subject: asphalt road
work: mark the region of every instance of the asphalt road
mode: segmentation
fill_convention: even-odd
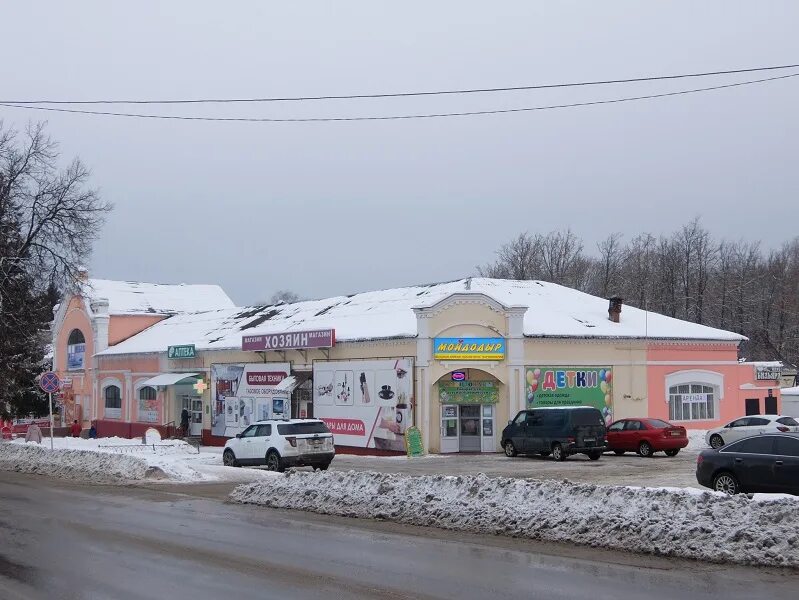
[[[493,537],[482,537],[385,523],[336,518],[229,504],[218,499],[222,486],[171,486],[166,489],[134,487],[119,488],[71,484],[38,476],[1,472],[0,477],[0,599],[180,599],[443,598],[482,599],[507,598],[590,599],[726,598],[795,598],[799,575],[792,571],[746,569],[738,566],[710,565]]]

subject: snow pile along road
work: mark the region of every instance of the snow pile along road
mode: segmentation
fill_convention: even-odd
[[[145,460],[132,456],[92,451],[59,449],[51,450],[47,447],[32,444],[0,443],[0,470],[4,470],[47,475],[66,479],[96,483],[121,483],[127,481],[145,479],[149,466]]]
[[[351,471],[317,473],[289,472],[285,476],[238,486],[231,496],[235,501],[279,508],[296,509],[341,516],[383,519],[402,523],[478,533],[504,535],[628,551],[743,564],[799,567],[799,534],[794,524],[799,522],[799,502],[789,499],[755,502],[744,496],[729,497],[713,492],[695,493],[571,483],[567,481],[545,481],[477,476],[413,476]]]

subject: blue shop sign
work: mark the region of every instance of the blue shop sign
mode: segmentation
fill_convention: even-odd
[[[464,360],[496,361],[504,359],[506,343],[504,338],[458,338],[443,337],[434,339],[434,359],[443,361]]]

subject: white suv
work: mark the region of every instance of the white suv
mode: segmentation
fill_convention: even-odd
[[[223,463],[227,466],[262,465],[273,471],[283,471],[286,467],[297,466],[310,466],[316,469],[326,470],[335,456],[333,435],[322,420],[315,419],[293,419],[289,420],[269,420],[256,422],[235,437],[227,440],[223,454]]]
[[[794,433],[799,432],[799,422],[792,417],[781,415],[752,415],[737,419],[721,427],[709,430],[705,437],[706,441],[712,448],[717,449],[725,445],[750,436],[768,433]]]

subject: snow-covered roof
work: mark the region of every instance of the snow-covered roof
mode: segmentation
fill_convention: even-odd
[[[780,389],[780,394],[783,396],[799,396],[799,386],[795,387],[785,388]]]
[[[678,340],[742,341],[744,337],[734,333],[687,322],[627,306],[622,309],[620,324],[608,320],[608,300],[552,283],[535,281],[517,281],[474,278],[442,283],[384,290],[288,304],[227,309],[175,315],[104,351],[103,355],[167,351],[168,345],[193,344],[200,350],[241,348],[241,336],[321,329],[335,329],[337,341],[351,341],[416,337],[418,324],[412,308],[430,306],[456,293],[484,294],[507,306],[528,307],[524,317],[524,335],[531,337],[577,338],[644,338]]]
[[[83,294],[90,303],[95,300],[106,299],[109,303],[109,315],[136,315],[147,314],[168,315],[228,308],[234,308],[234,303],[218,285],[173,284],[160,284],[99,279],[89,279],[83,288]]]

